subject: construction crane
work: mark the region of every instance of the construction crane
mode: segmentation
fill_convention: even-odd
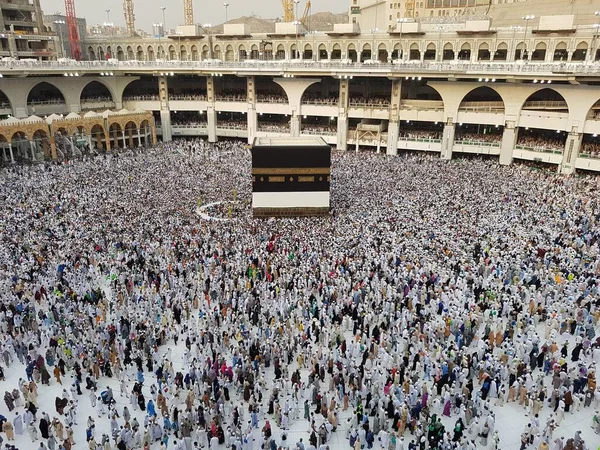
[[[184,24],[187,25],[194,25],[194,21],[193,6],[192,0],[184,0]]]
[[[80,61],[81,57],[80,40],[78,30],[78,26],[75,9],[74,0],[65,0],[65,10],[67,22],[67,26],[69,35],[70,50],[71,58]]]
[[[294,22],[295,20],[299,20],[306,26],[305,22],[311,10],[311,0],[307,1],[305,7],[303,15],[301,18],[296,18],[294,10],[294,0],[282,0],[282,3],[284,10],[283,22]]]
[[[308,28],[306,23],[311,11],[311,1],[309,0],[306,3],[304,11],[301,19],[300,20],[300,21],[304,26]]]
[[[133,0],[124,0],[123,8],[125,20],[127,31],[130,36],[136,36],[135,23],[134,7]]]
[[[282,0],[282,4],[284,9],[283,21],[286,22],[294,22],[295,18],[294,9],[294,1],[292,0]]]

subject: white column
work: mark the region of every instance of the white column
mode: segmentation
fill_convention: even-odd
[[[337,120],[337,149],[343,151],[347,150],[348,132],[348,119],[346,113],[342,114],[339,114]]]
[[[298,137],[300,136],[301,126],[301,118],[297,111],[293,111],[290,123],[290,131],[291,137]]]
[[[582,143],[583,133],[572,132],[568,135],[563,154],[563,159],[559,168],[560,173],[569,175],[574,174],[576,169],[575,165],[580,149]]]
[[[11,163],[14,164],[15,160],[14,162],[14,157],[13,152],[12,143],[9,143],[9,147],[10,157]]]
[[[387,155],[397,155],[398,153],[399,126],[399,122],[395,121],[393,122],[389,122],[388,127],[387,150]]]
[[[208,105],[207,110],[207,115],[208,137],[208,141],[212,143],[217,142],[217,136],[216,132],[217,124],[217,114],[215,108],[214,103]]]
[[[513,160],[513,153],[517,140],[518,135],[518,131],[515,125],[515,121],[507,121],[504,128],[499,159],[500,165],[508,165],[512,164]]]
[[[172,130],[171,119],[169,110],[161,110],[160,113],[161,120],[162,140],[164,142],[168,142],[172,141]],[[116,142],[115,145],[119,145]]]
[[[455,130],[455,126],[453,122],[449,122],[451,123],[446,124],[444,128],[441,149],[441,158],[445,160],[449,160],[452,158],[452,154],[454,141]]]

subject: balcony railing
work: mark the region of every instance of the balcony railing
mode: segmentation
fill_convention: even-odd
[[[533,146],[517,145],[516,144],[515,149],[536,152],[540,153],[557,154],[562,154],[563,152],[562,150],[556,149],[552,149],[544,147],[538,146]]]
[[[435,100],[424,100],[402,99],[401,102],[401,107],[405,109],[433,110],[439,110],[444,111],[444,102]]]
[[[302,61],[278,60],[243,62],[224,62],[216,60],[204,61],[84,61],[80,62],[72,61],[0,61],[0,70],[29,70],[38,69],[42,71],[87,70],[122,70],[141,69],[151,71],[170,70],[223,70],[230,69],[239,71],[248,70],[257,71],[293,71],[297,72],[319,70],[352,71],[366,67],[361,63],[347,63],[340,61]],[[565,75],[578,74],[597,74],[600,70],[600,62],[591,62],[587,61],[577,62],[538,63],[508,62],[479,62],[465,63],[426,61],[403,61],[395,64],[383,63],[376,66],[368,66],[370,72],[375,73],[403,72],[408,73],[430,72],[453,73],[528,74],[536,74],[540,73]]]
[[[480,141],[462,140],[458,140],[453,143],[456,145],[467,145],[472,146],[487,147],[491,147],[498,148],[501,146],[501,142],[492,142]]]

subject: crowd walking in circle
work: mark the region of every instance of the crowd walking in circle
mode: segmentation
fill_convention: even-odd
[[[600,272],[598,177],[567,177],[520,165],[504,167],[482,159],[444,161],[427,155],[384,156],[371,153],[333,152],[331,212],[328,217],[267,220],[251,218],[251,156],[245,144],[233,141],[211,144],[199,139],[85,157],[82,161],[1,168],[0,196],[4,205],[0,227],[0,384],[5,392],[0,411],[3,448],[46,450],[97,449],[325,450],[351,449],[422,450],[477,449],[596,450],[600,437],[600,389],[597,385],[597,366],[600,361],[598,276]],[[204,203],[234,199],[241,205],[229,221],[205,221],[195,211]]]

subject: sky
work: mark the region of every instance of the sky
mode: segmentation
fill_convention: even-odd
[[[193,0],[194,6],[194,17],[196,23],[216,25],[225,22],[225,12],[224,1],[229,2],[228,13],[228,19],[254,14],[264,18],[274,18],[283,16],[282,0]],[[153,22],[162,22],[162,15],[161,6],[166,6],[166,26],[170,29],[183,24],[183,0],[134,0],[134,8],[136,19],[136,28],[151,32]],[[106,9],[110,9],[110,21],[118,26],[124,26],[123,0],[75,0],[76,16],[86,18],[88,26],[102,23],[107,21]],[[349,0],[312,0],[312,13],[327,11],[336,13],[348,11]],[[52,14],[56,12],[65,13],[64,0],[41,0],[41,6],[44,14]],[[306,0],[302,0],[298,6],[299,14],[302,14]]]

